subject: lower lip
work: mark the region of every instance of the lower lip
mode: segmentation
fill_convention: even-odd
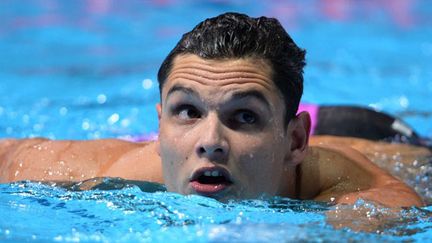
[[[199,194],[210,195],[219,193],[226,189],[229,185],[230,184],[204,184],[200,183],[197,181],[194,181],[190,182],[191,187]]]

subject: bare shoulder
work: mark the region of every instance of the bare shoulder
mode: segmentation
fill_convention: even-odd
[[[321,144],[319,145],[311,145],[308,149],[308,155],[301,165],[302,178],[301,182],[302,184],[301,188],[307,189],[302,191],[305,197],[319,197],[329,202],[331,198],[335,198],[339,194],[348,191],[354,191],[359,190],[373,186],[375,177],[382,175],[386,180],[390,175],[376,166],[362,154],[348,146],[342,145]],[[329,198],[323,198],[323,195],[329,195]],[[312,180],[309,178],[315,178]]]
[[[159,183],[163,183],[162,172],[161,160],[159,155],[156,151],[156,142],[148,142],[150,143],[143,144],[127,152],[108,168],[105,170],[100,172],[98,176],[105,177],[107,176],[112,177],[119,177],[131,180],[158,182]]]
[[[305,189],[301,196],[312,199],[340,203],[353,203],[359,198],[371,200],[387,206],[403,206],[422,205],[421,199],[418,196],[412,189],[373,163],[363,154],[349,146],[328,143],[326,144],[314,145],[310,147],[308,155],[301,167],[302,176],[301,187]]]
[[[114,139],[76,141],[66,140],[50,140],[38,138],[33,139],[15,140],[6,140],[0,146],[2,159],[0,162],[0,182],[4,182],[22,180],[48,180],[52,181],[65,180],[69,180],[76,181],[90,178],[101,175],[119,160],[132,151],[136,151],[147,146],[149,144],[141,143],[135,143]]]
[[[405,144],[401,144],[381,142],[366,140],[366,139],[347,137],[325,136],[312,136],[310,139],[310,144],[313,146],[327,145],[328,146],[335,146],[350,147],[357,150],[366,156],[373,161],[377,156],[388,156],[390,157],[396,155],[400,158],[400,162],[407,163],[412,163],[414,160],[427,157],[432,156],[432,152],[429,149],[422,147]]]

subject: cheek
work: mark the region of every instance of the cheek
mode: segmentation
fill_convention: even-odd
[[[175,166],[180,163],[182,163],[188,159],[188,155],[193,147],[191,142],[186,139],[182,136],[178,137],[173,134],[169,136],[161,135],[160,138],[160,155],[163,163],[169,166]]]
[[[240,170],[251,174],[255,177],[267,176],[269,175],[263,175],[271,171],[280,164],[282,158],[281,154],[276,147],[275,144],[267,141],[258,139],[259,140],[253,141],[253,140],[248,143],[241,143],[241,147],[238,147],[239,153],[237,154],[241,154],[238,165]]]
[[[190,155],[189,153],[193,147],[191,144],[193,144],[187,136],[185,136],[186,132],[180,132],[179,129],[172,129],[168,127],[163,127],[162,125],[159,136],[160,146],[160,155],[162,162],[163,170],[163,174],[164,180],[168,190],[181,193],[185,193],[183,190],[185,180],[189,177],[189,173],[187,163],[189,159]]]
[[[183,153],[184,149],[182,147],[181,143],[174,142],[166,140],[163,138],[161,138],[160,152],[162,152],[160,154],[164,169],[164,171],[175,171],[177,167],[181,166],[184,160],[185,155]]]
[[[167,131],[161,129],[159,137],[160,147],[160,155],[162,163],[163,169],[163,174],[165,183],[169,191],[176,191],[175,185],[178,178],[178,169],[181,165],[183,160],[179,158],[182,158],[181,150],[182,152],[181,143],[175,142],[178,140],[174,138],[165,132]]]
[[[278,153],[280,156],[283,152],[284,145],[283,138],[276,132],[270,132],[263,134],[259,134],[255,136],[249,136],[243,139],[244,142],[235,144],[238,148],[239,151],[247,157],[254,160],[266,161],[271,163],[279,159]]]
[[[255,151],[246,154],[240,158],[240,163],[239,165],[243,171],[247,171],[254,174],[255,177],[259,177],[270,171],[279,164],[278,161],[280,159],[274,151],[272,151],[272,147],[268,146],[258,147]]]
[[[284,157],[283,148],[283,141],[275,140],[273,136],[267,136],[269,137],[249,138],[247,143],[238,143],[236,149],[241,155],[238,160],[237,169],[244,181],[254,188],[264,189],[271,186],[283,171],[283,161]]]

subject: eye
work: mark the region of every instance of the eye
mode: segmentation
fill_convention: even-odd
[[[178,118],[182,120],[186,120],[197,119],[201,117],[201,114],[198,109],[191,105],[182,105],[175,109],[175,113],[178,117]]]
[[[245,110],[240,110],[242,111],[237,112],[234,117],[235,122],[242,124],[252,124],[256,123],[258,119],[256,114],[253,112]]]

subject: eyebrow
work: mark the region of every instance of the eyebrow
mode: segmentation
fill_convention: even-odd
[[[267,109],[270,109],[271,106],[270,103],[266,97],[260,92],[256,90],[248,90],[244,91],[240,91],[236,92],[232,95],[232,99],[239,99],[250,98],[254,98],[258,100],[266,106],[267,106]]]
[[[233,99],[237,99],[254,98],[258,100],[262,103],[264,103],[267,107],[269,110],[271,106],[269,101],[268,100],[260,91],[256,90],[247,90],[245,91],[240,91],[234,92],[230,98]],[[179,85],[174,85],[168,92],[166,97],[168,98],[172,93],[177,92],[182,92],[191,95],[199,97],[199,93],[193,89]]]
[[[166,97],[168,98],[172,93],[177,92],[182,92],[190,95],[199,96],[198,94],[199,93],[194,90],[190,88],[179,85],[174,85],[168,92]]]

